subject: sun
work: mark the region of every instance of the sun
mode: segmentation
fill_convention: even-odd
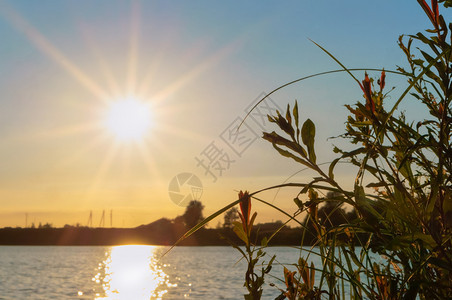
[[[150,128],[152,119],[150,105],[135,98],[128,98],[130,99],[119,100],[111,103],[108,109],[105,124],[108,130],[119,140],[124,141],[138,140],[143,138]]]

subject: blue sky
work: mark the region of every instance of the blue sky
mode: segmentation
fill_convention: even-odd
[[[86,222],[90,209],[99,215],[102,210],[114,209],[116,226],[135,226],[165,216],[172,218],[185,211],[170,200],[168,190],[169,181],[180,172],[192,172],[202,180],[204,188],[202,199],[208,214],[234,200],[238,189],[253,190],[281,182],[301,168],[276,154],[266,142],[257,139],[214,181],[198,166],[195,158],[212,142],[221,143],[220,135],[259,95],[294,79],[315,73],[340,68],[308,39],[315,40],[351,68],[363,67],[392,69],[405,63],[397,44],[397,37],[402,33],[413,34],[430,27],[416,1],[298,1],[242,3],[238,1],[134,2],[110,1],[4,1],[0,3],[0,106],[0,226],[24,226],[24,214],[29,213],[29,222],[50,222],[57,226]],[[294,85],[272,96],[273,101],[283,107],[297,99],[301,107],[302,118],[310,118],[316,123],[318,135],[316,139],[319,161],[329,161],[334,157],[330,150],[333,142],[327,138],[342,133],[346,112],[343,105],[362,100],[359,88],[346,74],[320,77]],[[136,144],[118,143],[101,125],[109,103],[134,94],[153,107],[153,129]],[[284,193],[264,195],[282,207],[291,210],[294,189]],[[388,75],[387,86],[398,86],[390,100],[394,101],[405,85],[402,79]],[[257,206],[261,222],[281,217],[266,208]],[[414,118],[422,113],[408,102],[404,108]],[[312,174],[302,173],[295,180],[307,182]],[[354,175],[345,170],[342,175],[345,181]]]

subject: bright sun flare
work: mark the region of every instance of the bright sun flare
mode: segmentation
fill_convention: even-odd
[[[106,126],[117,138],[124,141],[141,139],[150,128],[151,124],[151,111],[149,105],[136,99],[127,99],[125,100],[117,101],[111,104],[107,113]]]

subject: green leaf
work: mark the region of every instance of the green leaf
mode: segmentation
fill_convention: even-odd
[[[255,211],[251,218],[249,224],[249,229],[251,232],[251,229],[254,223],[255,219],[257,215],[257,211],[256,213]]]
[[[437,245],[432,236],[430,235],[424,234],[420,232],[416,232],[418,233],[408,234],[404,235],[393,238],[388,246],[392,249],[399,249],[407,246],[413,244],[414,241],[421,241],[424,243],[424,247],[429,248],[427,249],[432,249]]]
[[[311,165],[306,161],[296,156],[290,152],[281,148],[276,145],[276,143],[272,143],[273,147],[283,156],[290,158],[291,158],[297,162],[302,164],[308,167],[311,167]]]
[[[263,139],[264,139],[271,142],[271,143],[275,145],[276,144],[284,146],[290,149],[299,154],[303,157],[307,157],[307,154],[305,150],[302,146],[293,141],[291,141],[283,137],[282,137],[274,131],[270,133],[264,132],[263,135]]]
[[[379,182],[373,182],[366,185],[366,187],[370,188],[371,187],[380,187],[387,186],[387,183],[383,181]]]
[[[277,109],[276,113],[277,111],[277,117],[275,117],[276,122],[280,129],[281,129],[293,138],[294,138],[294,134],[295,132],[293,128],[289,119],[291,120],[290,113],[290,108],[288,108],[286,117],[285,119]]]
[[[273,123],[277,123],[277,122],[276,118],[270,115],[267,115],[268,121]]]
[[[334,179],[334,168],[338,162],[339,162],[341,158],[338,158],[334,160],[333,161],[330,165],[329,168],[328,176],[332,179]]]
[[[357,185],[355,187],[355,199],[357,207],[358,210],[363,217],[365,222],[370,225],[372,226],[376,226],[378,224],[378,220],[382,218],[381,216],[375,209],[371,204],[371,200],[367,199],[363,186]]]
[[[298,129],[299,125],[299,118],[298,105],[296,100],[294,106],[293,111],[293,115],[295,120],[295,124]]]
[[[290,111],[290,106],[288,103],[286,113],[286,119],[290,125],[292,123],[292,119]]]
[[[313,289],[315,281],[315,267],[312,261],[311,263],[311,272],[310,281],[309,288],[312,289]]]
[[[313,189],[314,188],[309,188],[308,193],[308,197],[311,201],[313,200],[317,200],[318,198],[318,192]]]
[[[245,294],[247,295],[244,295],[244,299],[247,300],[252,300],[256,299],[253,295],[249,294]]]
[[[446,215],[452,212],[452,193],[450,189],[446,189],[444,192],[443,209],[445,215],[446,213]]]
[[[329,56],[345,70],[358,84],[360,84],[359,80],[351,73],[351,69],[349,69],[344,65],[333,55],[324,48],[312,40],[310,41],[312,42]]]
[[[294,198],[293,200],[299,209],[303,209],[304,206],[301,200],[297,198]]]
[[[269,273],[271,271],[272,265],[275,259],[276,259],[276,255],[273,255],[273,256],[267,265],[267,266],[264,272],[267,273]]]
[[[315,126],[313,122],[309,119],[307,119],[304,123],[302,127],[302,139],[303,143],[307,146],[309,158],[312,162],[316,163],[316,158],[314,150],[315,129]]]
[[[431,256],[428,260],[428,262],[437,266],[445,270],[451,271],[451,266],[444,260],[438,258],[432,257]]]
[[[316,183],[321,181],[325,181],[325,179],[321,177],[317,177],[312,180],[314,181],[312,181],[305,186],[300,192],[300,194],[304,194],[305,193],[309,190],[310,190],[312,186]]]
[[[234,222],[234,226],[233,230],[236,235],[243,241],[247,244],[248,244],[248,238],[245,232],[244,232],[242,224],[239,222]]]
[[[314,142],[315,132],[315,126],[313,122],[309,119],[307,119],[304,123],[302,127],[302,139],[303,143],[307,146],[312,146]]]

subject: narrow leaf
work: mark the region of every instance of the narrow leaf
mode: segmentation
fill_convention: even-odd
[[[248,244],[248,238],[245,232],[244,232],[242,224],[238,222],[234,222],[234,226],[233,230],[234,232],[237,236],[238,237],[247,244]]]
[[[311,262],[311,268],[310,273],[311,271],[310,282],[310,289],[313,289],[315,281],[315,268],[313,262]]]
[[[290,111],[290,106],[288,103],[286,113],[286,119],[289,124],[293,123],[292,122],[292,119]]]
[[[314,148],[315,130],[315,126],[313,122],[309,119],[307,119],[304,123],[302,127],[302,139],[303,143],[307,146],[308,152],[309,157],[311,161],[315,163],[316,159]]]
[[[298,129],[299,125],[299,118],[298,105],[296,100],[295,103],[293,110],[293,115],[295,120],[295,124]]]

